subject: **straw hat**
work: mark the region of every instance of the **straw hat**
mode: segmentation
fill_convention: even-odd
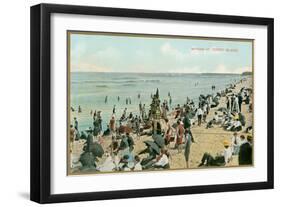
[[[248,135],[247,138],[247,140],[252,140],[253,139],[252,135]]]
[[[230,146],[230,142],[228,140],[224,140],[223,143],[224,146]]]

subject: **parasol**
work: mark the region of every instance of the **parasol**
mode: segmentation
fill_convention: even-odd
[[[160,148],[164,147],[165,143],[164,139],[162,135],[156,134],[157,135],[153,135],[152,137],[154,141]]]
[[[144,142],[149,148],[150,146],[152,150],[153,150],[158,154],[160,154],[160,149],[156,143],[152,141],[148,140],[144,141]]]

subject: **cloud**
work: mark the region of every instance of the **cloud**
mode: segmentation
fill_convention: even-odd
[[[108,47],[108,48],[103,49],[105,50],[100,50],[93,54],[92,57],[97,60],[112,59],[110,60],[114,59],[118,59],[120,56],[120,54],[118,50],[112,47]]]
[[[167,55],[173,57],[178,60],[183,60],[189,57],[189,53],[186,53],[182,52],[179,50],[173,47],[172,46],[170,43],[164,43],[161,47],[160,49],[162,54]]]
[[[106,48],[102,50],[99,50],[93,53],[89,53],[87,52],[85,47],[78,47],[71,56],[71,71],[92,72],[108,72],[112,71],[112,65],[114,65],[114,62],[119,61],[120,57],[120,54],[118,50],[114,48],[110,47]]]

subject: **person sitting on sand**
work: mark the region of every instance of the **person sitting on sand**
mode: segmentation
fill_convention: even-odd
[[[240,121],[238,120],[240,119],[236,119],[233,123],[233,124],[228,127],[227,130],[233,131],[237,131],[235,132],[240,131],[242,130],[242,125]]]
[[[219,104],[219,97],[217,96],[213,98],[213,102],[212,102],[210,107],[213,108],[217,107]]]
[[[110,135],[111,132],[110,129],[109,125],[107,125],[107,129],[103,132],[103,136],[107,136]]]
[[[206,129],[214,127],[215,122],[216,122],[215,118],[214,118],[208,122],[206,126]]]
[[[115,167],[116,167],[113,160],[112,156],[107,152],[105,152],[105,156],[106,158],[104,162],[99,166],[97,166],[97,170],[99,170],[101,172],[110,172],[114,171]]]
[[[119,148],[119,143],[114,135],[113,137],[112,135],[112,141],[109,147],[111,151],[111,154],[116,155],[117,155]]]
[[[222,117],[218,115],[217,111],[216,113],[215,111],[213,119],[214,120],[214,124],[221,124],[222,122]]]
[[[136,155],[134,159],[135,160],[135,164],[133,170],[136,171],[142,171],[142,168],[141,161],[140,157]]]
[[[120,143],[119,150],[123,150],[127,148],[129,148],[129,146],[128,137],[127,137],[124,135],[123,135]]]
[[[153,161],[156,157],[158,153],[159,152],[156,152],[154,148],[155,147],[157,147],[158,150],[157,151],[159,150],[159,148],[156,144],[154,147],[150,146],[152,145],[146,144],[146,148],[137,154],[139,155],[143,154],[147,154],[148,152],[148,156],[141,161],[141,166],[142,164],[143,169],[149,169],[151,167],[154,162]]]
[[[230,147],[230,144],[228,140],[225,140],[223,143],[224,147],[224,151],[219,154],[218,154],[214,157],[208,153],[204,153],[203,158],[202,156],[201,162],[198,167],[205,166],[223,166],[230,162],[232,158],[232,151]]]
[[[119,163],[119,167],[118,165],[120,171],[131,171],[131,169],[129,167],[129,160],[128,162],[129,156],[128,155],[124,155],[120,161]]]
[[[156,162],[152,165],[155,169],[156,168],[169,169],[170,167],[169,163],[168,152],[167,150],[162,148],[161,150],[161,154],[156,158]]]
[[[242,126],[245,126],[246,124],[246,119],[244,115],[240,112],[239,114],[238,112],[239,121],[241,122]]]

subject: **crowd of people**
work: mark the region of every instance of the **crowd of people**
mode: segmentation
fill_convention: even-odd
[[[235,83],[224,90],[215,94],[204,95],[200,95],[198,99],[198,104],[188,97],[183,105],[177,104],[173,109],[172,104],[172,97],[169,91],[167,100],[160,101],[158,88],[155,96],[152,95],[152,103],[148,112],[145,104],[139,103],[139,114],[134,114],[124,109],[120,118],[116,117],[116,105],[113,106],[112,115],[104,131],[102,127],[102,111],[91,111],[90,113],[93,118],[93,125],[86,131],[79,130],[78,119],[74,117],[73,123],[70,127],[70,137],[71,149],[75,140],[85,140],[82,153],[75,166],[81,171],[98,171],[102,172],[121,171],[133,171],[163,169],[170,169],[170,153],[183,153],[186,164],[183,168],[189,168],[191,145],[197,142],[192,133],[192,127],[205,125],[206,130],[215,127],[220,127],[224,130],[234,132],[231,141],[227,140],[223,142],[224,150],[216,155],[212,155],[206,150],[198,167],[205,166],[224,166],[231,162],[233,156],[238,156],[239,165],[252,165],[252,136],[248,135],[246,139],[241,130],[246,127],[246,119],[242,112],[242,107],[243,103],[250,113],[252,109],[251,95],[252,91],[248,88],[242,88],[238,93],[234,93]],[[140,151],[135,150],[136,141],[140,141],[144,144],[144,148]],[[213,118],[210,114],[210,109],[214,109]],[[224,98],[225,108],[220,104]],[[216,90],[214,84],[211,90]],[[108,96],[104,101],[108,102]],[[160,116],[156,120],[158,112]],[[250,128],[253,126],[248,126],[246,131]],[[241,133],[240,137],[237,133]],[[140,100],[140,93],[138,97]]]

